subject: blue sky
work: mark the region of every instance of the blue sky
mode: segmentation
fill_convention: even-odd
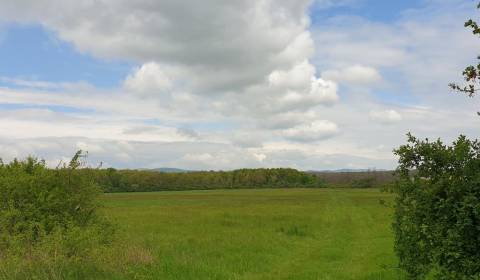
[[[6,2],[0,14],[0,157],[7,159],[35,154],[54,164],[79,149],[90,150],[91,160],[105,162],[107,166],[137,168],[166,166],[193,169],[221,169],[288,166],[301,169],[374,168],[393,168],[396,160],[391,151],[403,142],[405,133],[411,131],[422,137],[441,138],[450,141],[460,134],[476,137],[478,101],[450,93],[446,84],[460,78],[461,69],[475,58],[480,44],[463,26],[464,19],[478,16],[471,1],[434,0],[418,1],[347,0],[343,1],[273,0],[228,2],[208,1],[193,3],[169,0],[136,2],[106,1],[102,4],[69,0],[60,4],[50,0],[32,1]]]
[[[0,59],[2,63],[0,66],[0,75],[8,77],[16,77],[25,79],[58,82],[71,82],[86,81],[98,87],[115,87],[122,81],[131,68],[132,64],[124,61],[111,61],[94,57],[90,55],[77,51],[73,45],[57,38],[53,32],[47,30],[38,24],[8,24],[3,27],[4,31],[3,37],[0,44]]]
[[[326,18],[338,16],[355,16],[367,18],[373,21],[385,22],[386,23],[393,22],[399,19],[406,10],[419,8],[425,5],[425,1],[419,0],[390,1],[372,0],[360,0],[358,1],[343,1],[346,3],[340,5],[327,8],[322,8],[322,5],[313,6],[310,11],[311,20],[313,25],[323,22]],[[342,1],[333,1],[337,3]]]

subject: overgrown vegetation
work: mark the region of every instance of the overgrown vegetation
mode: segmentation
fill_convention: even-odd
[[[450,146],[446,146],[439,140],[432,142],[425,140],[419,140],[409,134],[408,144],[401,147],[394,152],[400,157],[398,171],[400,179],[395,189],[397,194],[395,214],[395,220],[393,225],[395,236],[395,249],[400,259],[400,264],[409,274],[411,279],[423,279],[429,275],[439,279],[480,279],[480,142],[468,140],[465,136],[461,136]]]
[[[106,218],[99,199],[102,192],[125,192],[196,189],[231,188],[270,188],[317,187],[321,185],[315,176],[291,169],[246,169],[227,172],[199,172],[176,174],[143,171],[87,168],[82,161],[83,155],[79,151],[68,164],[62,164],[53,169],[47,167],[44,161],[31,157],[24,160],[15,160],[6,164],[0,163],[0,279],[92,279],[134,279],[137,269],[150,265],[156,261],[156,256],[140,243],[133,242],[115,234],[114,227]]]
[[[81,164],[82,153],[78,152],[68,164],[64,164],[54,169],[47,168],[45,162],[32,157],[22,160],[15,160],[7,164],[0,163],[0,278],[7,279],[26,279],[30,270],[41,270],[47,279],[63,279],[62,269],[69,266],[72,273],[72,267],[81,267],[78,273],[86,269],[85,265],[91,265],[92,270],[97,266],[94,259],[98,253],[112,242],[113,234],[113,227],[99,211],[100,204],[98,199],[101,192],[100,188],[94,184],[93,177],[77,171]]]
[[[231,171],[210,171],[179,173],[166,173],[151,171],[127,170],[110,169],[82,171],[85,172],[94,172],[96,182],[103,187],[106,192],[140,192],[174,190],[227,189],[252,188],[293,188],[297,187],[308,188],[321,187],[324,185],[320,179],[313,175],[298,171],[294,169],[283,168],[265,169],[243,169]]]

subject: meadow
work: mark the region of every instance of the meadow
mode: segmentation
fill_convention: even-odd
[[[117,275],[119,279],[199,279],[364,279],[402,279],[393,250],[393,237],[391,229],[392,211],[390,206],[393,197],[376,189],[263,189],[259,190],[217,190],[145,193],[112,193],[103,195],[104,210],[119,226],[119,234],[137,249],[131,252],[133,261]]]

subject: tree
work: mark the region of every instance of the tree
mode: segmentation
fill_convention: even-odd
[[[432,142],[428,140],[420,140],[408,133],[408,143],[393,151],[400,158],[397,170],[399,177],[395,188],[396,198],[393,227],[395,238],[395,249],[400,261],[400,265],[407,273],[410,279],[454,279],[480,279],[480,142],[461,136],[448,147],[440,140]],[[479,90],[480,62],[475,66],[467,66],[463,73],[466,83],[465,87],[450,83],[450,87],[471,97]],[[480,34],[480,28],[474,20],[468,20],[464,25],[472,30],[475,35]]]
[[[446,146],[439,140],[432,142],[428,140],[420,140],[408,134],[408,143],[395,150],[395,154],[400,158],[397,170],[400,178],[395,189],[397,194],[393,227],[395,235],[395,250],[400,259],[400,264],[407,272],[411,279],[423,279],[428,274],[434,274],[436,279],[479,279],[480,273],[480,142],[468,140],[465,136],[461,136],[450,146]]]

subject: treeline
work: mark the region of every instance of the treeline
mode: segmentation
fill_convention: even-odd
[[[318,177],[294,169],[284,168],[262,169],[242,169],[231,171],[208,171],[181,173],[166,173],[154,171],[136,170],[118,170],[111,168],[106,169],[88,170],[83,170],[83,172],[93,172],[96,183],[103,188],[105,192],[141,192],[175,190],[190,190],[223,189],[258,188],[310,188],[323,187],[324,185]]]
[[[394,171],[379,171],[371,170],[373,171],[349,172],[326,172],[328,171],[320,172],[308,172],[313,175],[314,175],[328,187],[362,188],[380,188],[394,183],[397,178]]]

